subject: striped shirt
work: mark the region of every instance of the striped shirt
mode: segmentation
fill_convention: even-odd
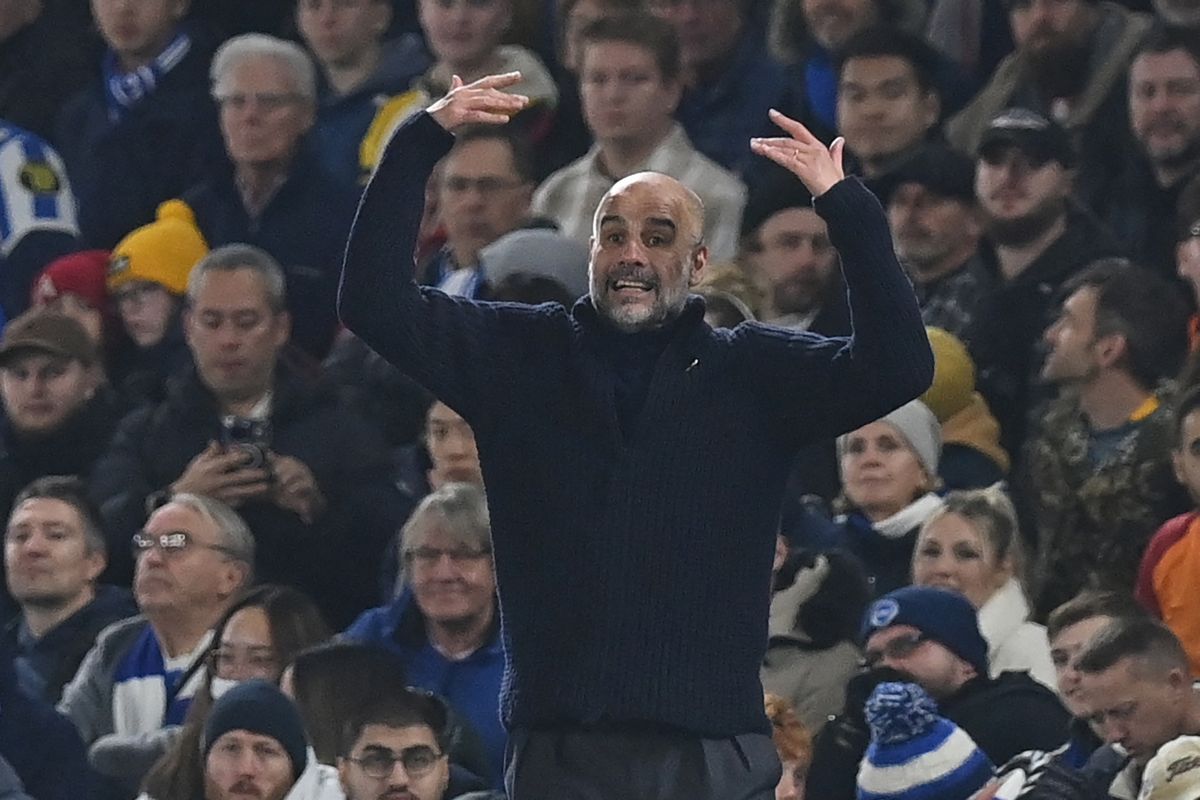
[[[210,630],[192,651],[172,658],[166,657],[151,625],[147,626],[117,666],[112,696],[113,724],[116,735],[130,735],[152,732],[165,726],[182,724],[195,692],[203,681],[205,669],[200,667],[187,676],[190,667],[208,651],[213,635]]]

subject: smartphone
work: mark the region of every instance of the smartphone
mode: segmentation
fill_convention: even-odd
[[[221,420],[220,444],[227,449],[239,450],[245,454],[246,460],[242,466],[252,468],[267,468],[267,454],[270,447],[271,430],[269,421],[252,419],[231,415],[224,415]]]

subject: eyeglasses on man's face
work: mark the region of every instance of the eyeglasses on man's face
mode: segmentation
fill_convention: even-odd
[[[918,632],[896,637],[880,647],[866,649],[861,665],[868,669],[873,669],[879,666],[885,659],[892,660],[901,660],[912,656],[928,638],[923,634]]]
[[[445,755],[426,745],[415,745],[403,749],[398,752],[383,747],[369,746],[362,757],[350,757],[346,759],[359,766],[367,776],[378,779],[384,779],[392,774],[397,763],[402,764],[407,775],[413,778],[418,778],[428,774]]]
[[[443,557],[448,557],[455,566],[465,566],[472,565],[491,555],[491,548],[475,549],[463,546],[451,548],[440,548],[423,546],[404,551],[404,560],[417,567],[429,567],[441,561]]]
[[[169,557],[179,555],[191,549],[208,549],[218,551],[232,556],[236,555],[231,548],[225,546],[205,543],[196,541],[191,534],[185,531],[172,531],[158,534],[140,531],[132,536],[132,550],[135,557],[156,548],[165,556]]]

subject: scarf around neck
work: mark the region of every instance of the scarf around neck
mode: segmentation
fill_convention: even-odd
[[[110,118],[118,120],[124,117],[128,112],[156,90],[162,78],[180,63],[191,49],[192,40],[186,29],[180,28],[165,48],[149,63],[129,72],[122,70],[116,53],[110,48],[105,54],[102,66],[104,91]]]

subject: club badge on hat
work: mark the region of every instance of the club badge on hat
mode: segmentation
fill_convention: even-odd
[[[898,615],[900,610],[899,605],[894,599],[889,598],[885,598],[878,601],[871,607],[869,619],[871,628],[883,628],[889,626]]]

